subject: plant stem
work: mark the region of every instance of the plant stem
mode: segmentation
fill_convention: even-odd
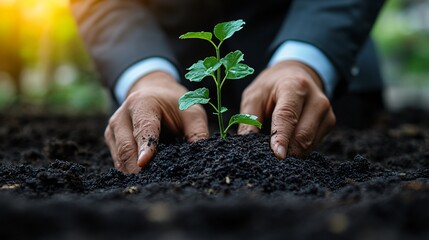
[[[217,100],[218,118],[219,129],[221,136],[222,140],[223,139],[226,137],[226,133],[224,132],[224,128],[222,115],[221,108],[222,110],[221,99],[221,72],[220,68],[218,69],[217,70],[216,86],[217,90]],[[218,61],[220,61],[220,49],[219,51],[220,43],[218,47],[216,47],[216,56]]]

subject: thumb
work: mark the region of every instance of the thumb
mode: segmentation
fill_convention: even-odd
[[[299,121],[304,102],[303,98],[295,97],[291,94],[286,96],[291,98],[284,97],[280,98],[275,107],[272,116],[271,133],[272,131],[271,137],[270,144],[273,151],[276,157],[280,159],[285,159],[287,152],[292,136]]]
[[[160,129],[160,124],[161,126],[159,115],[154,113],[149,113],[142,116],[133,116],[133,134],[135,138],[138,148],[138,159],[137,163],[139,167],[145,166],[153,157],[156,151],[159,139]]]
[[[144,167],[153,157],[156,151],[158,144],[159,136],[159,132],[158,134],[154,134],[142,135],[142,140],[138,143],[139,149],[138,161],[137,163],[139,167]]]

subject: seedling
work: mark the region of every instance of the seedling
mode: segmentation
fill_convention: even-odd
[[[210,104],[213,108],[218,118],[219,131],[222,139],[226,138],[226,134],[230,127],[235,124],[246,124],[255,126],[261,129],[262,125],[257,119],[257,116],[246,114],[236,114],[231,117],[226,128],[224,126],[222,114],[229,110],[221,104],[221,91],[226,79],[233,80],[241,79],[254,73],[254,69],[243,63],[244,55],[240,50],[228,53],[222,59],[220,55],[220,48],[223,42],[230,37],[236,32],[242,29],[245,22],[241,20],[218,23],[214,28],[213,32],[189,32],[180,36],[179,39],[200,39],[208,41],[215,48],[216,56],[211,56],[197,62],[187,69],[188,71],[184,77],[192,82],[200,82],[207,77],[211,77],[214,81],[216,85],[217,97],[216,105],[210,102],[209,94],[209,90],[204,87],[185,93],[178,101],[180,110],[185,110],[196,104]],[[213,33],[219,42],[217,46],[212,39]],[[221,69],[224,68],[223,75]]]

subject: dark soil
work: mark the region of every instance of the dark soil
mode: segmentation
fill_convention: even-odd
[[[232,239],[429,239],[429,128],[423,124],[406,124],[402,121],[389,121],[393,124],[367,130],[335,129],[321,146],[306,159],[288,158],[284,161],[277,160],[269,150],[268,135],[231,136],[222,142],[217,136],[192,144],[182,143],[166,144],[161,141],[156,157],[138,175],[125,175],[113,168],[111,157],[103,139],[103,130],[108,118],[104,116],[73,117],[53,114],[11,112],[0,114],[0,239]]]

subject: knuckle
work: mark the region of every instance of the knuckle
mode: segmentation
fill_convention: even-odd
[[[299,144],[300,147],[305,150],[309,150],[313,146],[314,140],[311,133],[311,130],[307,129],[303,129],[299,131],[298,131],[296,135],[295,136],[295,140],[297,144]]]
[[[143,109],[151,109],[155,106],[159,105],[158,100],[158,98],[156,94],[152,92],[148,92],[136,91],[137,92],[132,92],[126,99],[123,104],[124,109],[131,113],[138,113],[139,109],[141,109],[143,105],[144,106],[146,107]]]
[[[295,109],[289,105],[283,105],[278,108],[276,112],[278,113],[273,116],[273,122],[278,125],[279,124],[285,123],[286,124],[290,126],[288,127],[295,127],[298,123],[299,115]]]
[[[303,91],[309,89],[310,86],[309,83],[308,79],[302,76],[297,76],[294,80],[295,86],[297,89]]]
[[[111,127],[109,128],[116,129],[118,127],[119,123],[119,121],[118,112],[117,112],[109,119],[108,124],[108,128]],[[106,130],[107,132],[107,129]]]
[[[135,120],[135,121],[133,125],[133,133],[134,137],[138,136],[144,133],[145,132],[151,132],[155,130],[153,129],[157,129],[157,127],[159,124],[159,119],[154,116],[146,116]]]
[[[107,127],[106,128],[104,132],[104,137],[107,142],[109,142],[111,139],[111,131],[109,126]]]
[[[160,109],[166,108],[165,104],[160,103],[156,98],[148,97],[146,98],[141,98],[137,101],[135,103],[131,102],[128,104],[127,108],[131,118],[134,120],[132,121],[138,122],[135,120],[142,119],[156,119],[160,120],[161,118],[159,114],[161,114]]]
[[[307,95],[310,89],[310,83],[308,79],[303,76],[297,75],[299,76],[289,77],[285,78],[284,81],[277,81],[275,89],[276,89],[276,92],[275,92],[277,96],[284,96],[286,92],[287,93],[295,95],[301,97],[303,97]]]
[[[138,91],[134,91],[136,92],[133,92],[129,94],[124,102],[125,105],[133,105],[141,99],[141,93]]]
[[[323,95],[323,96],[318,99],[318,103],[319,107],[322,111],[327,112],[331,109],[331,104],[329,100],[326,96]]]

